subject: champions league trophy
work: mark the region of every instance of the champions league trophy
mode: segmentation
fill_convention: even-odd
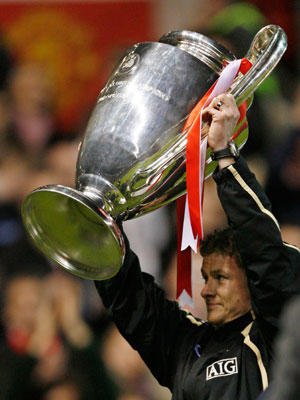
[[[186,192],[186,154],[187,130],[182,130],[192,109],[218,78],[225,62],[233,61],[235,56],[215,41],[198,33],[187,31],[174,31],[165,35],[157,42],[138,43],[127,50],[100,93],[90,119],[79,151],[76,170],[76,189],[59,185],[48,185],[35,190],[27,196],[23,203],[22,214],[25,227],[39,249],[68,271],[83,278],[101,280],[110,278],[119,271],[125,256],[124,238],[117,223],[129,219],[141,216],[173,201]],[[256,35],[246,56],[253,66],[245,75],[238,76],[233,84],[231,92],[240,106],[246,99],[250,102],[254,91],[274,68],[286,50],[287,40],[284,32],[279,26],[269,25],[260,30]],[[206,175],[211,174],[216,166],[207,153]],[[239,148],[246,142],[248,136],[242,133],[235,139]]]

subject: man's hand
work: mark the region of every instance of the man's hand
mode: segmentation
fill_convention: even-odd
[[[210,106],[204,109],[202,114],[204,119],[211,119],[210,127],[208,135],[208,143],[213,151],[219,150],[227,146],[234,131],[237,122],[239,118],[240,114],[235,101],[234,97],[230,94],[223,94],[214,98],[211,103]]]

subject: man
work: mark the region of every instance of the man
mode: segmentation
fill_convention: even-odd
[[[202,245],[201,251],[204,256],[202,271],[205,281],[205,285],[202,294],[206,302],[209,322],[198,321],[189,314],[179,309],[177,302],[168,301],[151,276],[140,271],[138,259],[130,250],[128,241],[125,261],[119,273],[111,280],[95,282],[104,304],[111,314],[121,333],[139,353],[159,382],[170,389],[174,400],[193,399],[202,400],[243,400],[256,399],[261,391],[267,389],[272,355],[272,343],[277,331],[278,317],[285,301],[300,290],[300,254],[297,248],[283,243],[277,221],[270,211],[270,203],[243,159],[233,147],[228,145],[239,115],[234,99],[231,95],[219,95],[204,112],[211,120],[208,142],[214,153],[214,157],[218,162],[219,168],[214,175],[222,205],[227,215],[229,224],[234,238],[234,243],[229,232],[207,239]]]

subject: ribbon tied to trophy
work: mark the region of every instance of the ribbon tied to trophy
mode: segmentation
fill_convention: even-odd
[[[186,168],[187,194],[177,200],[178,239],[177,242],[177,298],[181,306],[187,304],[193,307],[191,260],[191,250],[197,253],[199,239],[203,239],[204,235],[203,228],[203,220],[202,216],[205,175],[207,144],[207,136],[202,139],[202,112],[211,102],[213,98],[228,91],[239,73],[245,74],[250,69],[252,65],[250,61],[244,58],[227,63],[221,73],[219,78],[203,97],[192,111],[184,127],[183,131],[188,130],[187,136],[186,157]],[[246,111],[247,107],[247,101],[243,101],[245,102],[239,107],[240,117],[237,124],[237,128],[233,134],[233,140],[247,127]]]

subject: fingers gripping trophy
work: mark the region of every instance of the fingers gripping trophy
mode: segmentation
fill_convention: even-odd
[[[172,202],[186,192],[186,164],[187,122],[192,110],[219,77],[224,65],[235,60],[235,55],[213,40],[198,33],[187,31],[172,31],[165,35],[157,42],[147,42],[139,43],[128,49],[109,77],[96,102],[78,153],[75,181],[75,189],[60,185],[50,185],[38,188],[29,194],[23,202],[22,215],[25,227],[39,249],[69,272],[84,278],[99,280],[111,278],[119,271],[125,256],[124,238],[117,223],[144,215]],[[287,48],[287,39],[283,29],[274,25],[268,25],[257,33],[245,57],[253,65],[245,75],[238,74],[231,87],[231,92],[237,104],[241,105],[246,99],[250,105],[254,91],[276,66]],[[217,165],[209,156],[208,148],[205,173],[208,177]],[[247,141],[247,130],[234,139],[239,148]]]

